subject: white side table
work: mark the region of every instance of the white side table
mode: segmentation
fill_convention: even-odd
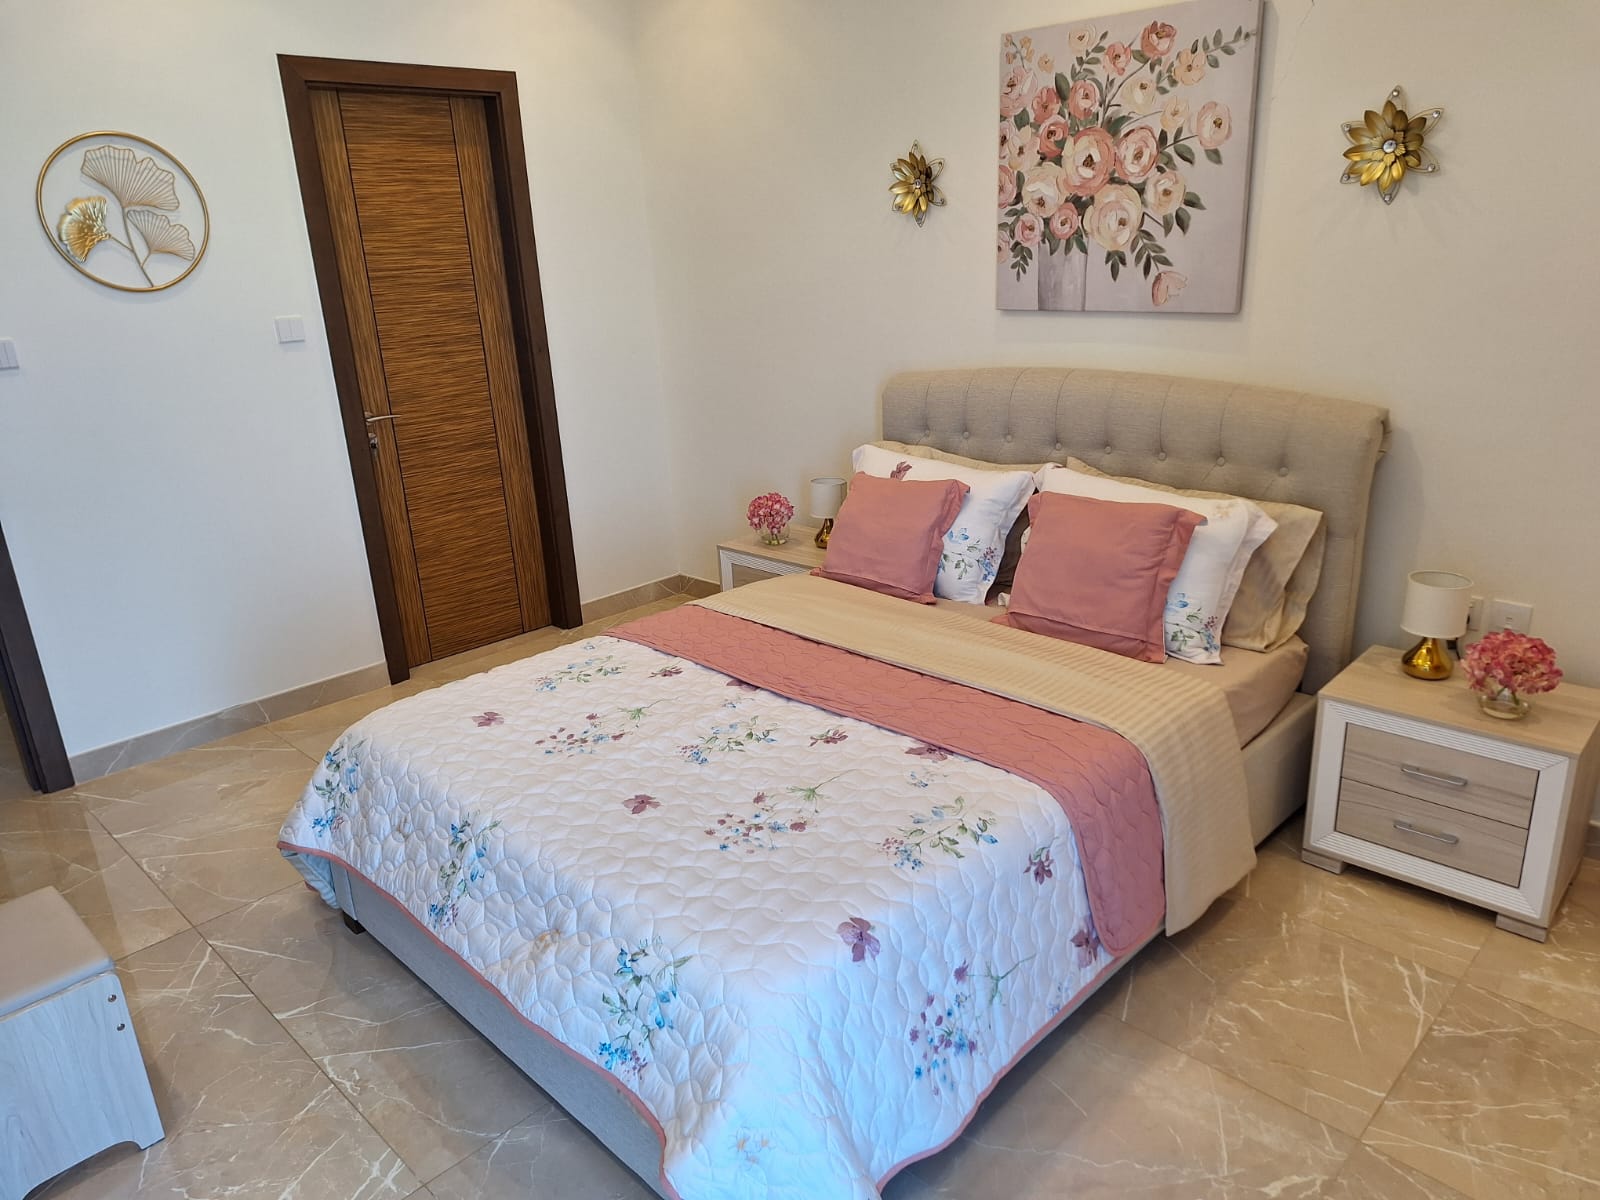
[[[718,544],[721,589],[727,590],[743,584],[778,575],[807,572],[822,564],[826,552],[814,545],[815,527],[790,525],[788,541],[779,546],[766,545],[754,530]]]
[[[65,899],[52,888],[45,888],[0,905],[0,1094],[0,1200],[19,1200],[35,1186],[111,1146],[130,1140],[143,1149],[165,1136],[121,986],[111,960]]]
[[[1372,647],[1325,687],[1318,695],[1317,729],[1302,858],[1337,873],[1350,862],[1494,910],[1500,927],[1542,941],[1583,853],[1589,817],[1600,779],[1600,691],[1564,683],[1554,692],[1532,698],[1533,710],[1524,720],[1508,721],[1485,716],[1459,673],[1446,681],[1421,681],[1403,674],[1396,648]]]

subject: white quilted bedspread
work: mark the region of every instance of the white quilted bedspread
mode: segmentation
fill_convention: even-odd
[[[825,1200],[872,1197],[893,1169],[951,1139],[998,1075],[1112,959],[1094,933],[1074,837],[1060,805],[1042,790],[1005,772],[731,681],[727,676],[633,643],[601,636],[402,700],[356,723],[332,748],[282,830],[285,852],[331,904],[327,856],[342,861],[389,893],[533,1022],[632,1090],[663,1130],[665,1181],[685,1200],[761,1197]]]

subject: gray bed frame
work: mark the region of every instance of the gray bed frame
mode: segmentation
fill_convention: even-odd
[[[1325,512],[1328,530],[1323,574],[1301,632],[1311,651],[1302,687],[1275,720],[1243,749],[1252,830],[1258,843],[1304,803],[1314,723],[1314,693],[1349,661],[1373,473],[1387,442],[1387,412],[1373,405],[1268,388],[1145,374],[1059,368],[988,368],[908,372],[891,377],[882,394],[882,437],[994,462],[1031,463],[1076,457],[1102,470],[1178,487],[1203,488],[1304,505]],[[334,883],[345,918],[372,934],[650,1186],[665,1196],[659,1137],[630,1094],[611,1078],[540,1033],[383,892],[335,864]]]

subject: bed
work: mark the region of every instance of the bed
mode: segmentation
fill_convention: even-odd
[[[662,1196],[871,1197],[898,1169],[951,1141],[1001,1075],[1163,928],[1190,920],[1249,866],[1245,855],[1303,802],[1316,690],[1349,660],[1371,476],[1386,439],[1386,413],[1366,404],[1219,383],[1123,373],[1043,368],[913,372],[891,378],[882,395],[882,437],[1001,464],[1077,458],[1108,473],[1305,505],[1326,514],[1323,573],[1288,666],[1260,666],[1239,695],[1303,671],[1301,687],[1273,714],[1238,706],[1200,670],[1175,672],[997,626],[946,605],[918,606],[807,576],[765,582],[399,702],[353,726],[330,751],[280,842],[314,887],[392,951]]]

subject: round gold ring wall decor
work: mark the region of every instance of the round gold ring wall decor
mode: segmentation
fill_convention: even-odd
[[[67,140],[50,155],[39,173],[35,202],[41,224],[52,245],[73,268],[96,282],[124,292],[152,292],[171,287],[188,276],[200,262],[209,242],[209,213],[203,193],[184,165],[171,153],[150,140],[118,131],[96,131]]]

